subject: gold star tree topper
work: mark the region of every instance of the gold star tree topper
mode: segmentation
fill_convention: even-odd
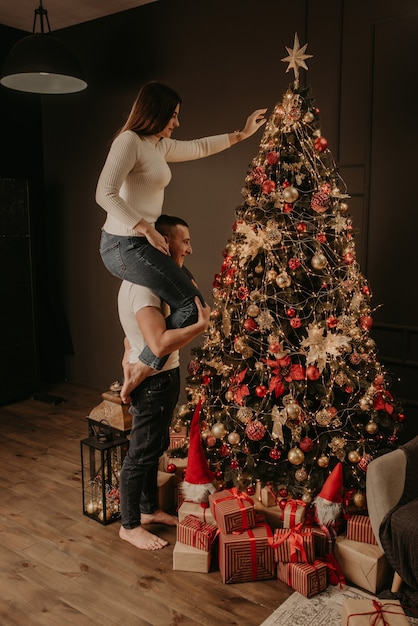
[[[304,69],[308,70],[305,60],[312,57],[314,55],[305,54],[308,43],[300,47],[299,41],[297,33],[295,33],[294,40],[294,44],[293,49],[285,46],[288,53],[288,56],[280,60],[284,62],[288,62],[289,64],[286,70],[286,74],[290,69],[294,70],[295,78],[294,85],[296,89],[299,85],[299,68],[301,67]]]

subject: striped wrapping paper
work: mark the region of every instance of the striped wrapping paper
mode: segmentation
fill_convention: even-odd
[[[286,504],[283,510],[283,528],[291,528],[296,525],[304,522],[305,518],[305,511],[306,505],[303,501],[299,500],[290,499]]]
[[[217,526],[203,522],[193,515],[187,515],[177,526],[177,540],[182,543],[207,552],[211,549],[211,546],[217,535]]]
[[[327,566],[324,562],[316,560],[313,564],[301,563],[278,563],[278,579],[285,583],[309,599],[327,588]]]
[[[247,496],[241,493],[235,488],[218,492],[209,495],[209,501],[210,509],[221,531],[227,533],[244,530],[255,526],[255,514],[253,501]]]
[[[378,545],[374,534],[371,525],[369,517],[364,515],[352,515],[347,521],[347,539],[369,544],[374,545]]]
[[[273,553],[268,541],[272,534],[270,527],[266,524],[260,524],[252,528],[239,532],[230,534],[220,533],[219,538],[219,566],[223,583],[236,583],[275,578],[276,570]]]
[[[276,561],[283,562],[293,562],[291,563],[302,562],[313,563],[315,559],[315,548],[313,532],[310,528],[302,528],[302,523],[290,529],[276,529],[273,537],[270,542],[271,546],[274,550],[274,556]]]

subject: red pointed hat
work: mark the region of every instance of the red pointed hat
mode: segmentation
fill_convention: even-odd
[[[207,499],[208,493],[216,490],[212,483],[215,477],[214,472],[210,469],[203,450],[200,433],[200,414],[202,402],[200,399],[194,411],[189,435],[190,441],[189,445],[187,467],[182,488],[185,496],[193,501],[201,501],[205,498]]]
[[[334,468],[324,483],[322,488],[318,496],[319,497],[330,502],[337,503],[342,503],[343,479],[343,467],[340,461]]]

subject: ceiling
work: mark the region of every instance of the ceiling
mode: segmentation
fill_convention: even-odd
[[[152,2],[156,0],[0,0],[0,24],[32,33],[35,9],[39,7],[41,1],[44,9],[48,11],[48,15],[51,31],[57,30],[137,7]]]

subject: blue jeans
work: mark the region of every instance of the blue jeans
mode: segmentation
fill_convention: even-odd
[[[135,528],[141,524],[141,513],[151,514],[158,509],[158,495],[157,478],[159,458],[168,447],[169,443],[169,428],[178,397],[180,385],[179,368],[175,368],[155,375],[148,378],[137,387],[131,394],[132,400],[130,411],[133,417],[132,428],[130,436],[129,448],[124,460],[120,476],[120,498],[121,522],[123,527],[129,529]]]
[[[151,245],[145,237],[128,237],[111,235],[102,230],[100,246],[100,253],[105,266],[114,276],[130,282],[148,287],[170,306],[171,313],[166,321],[167,328],[181,328],[197,322],[197,309],[194,301],[195,295],[199,297],[203,305],[203,299],[200,293],[187,276],[177,265],[172,258],[164,254]],[[156,357],[146,346],[138,359],[157,370],[162,368],[168,357]]]

